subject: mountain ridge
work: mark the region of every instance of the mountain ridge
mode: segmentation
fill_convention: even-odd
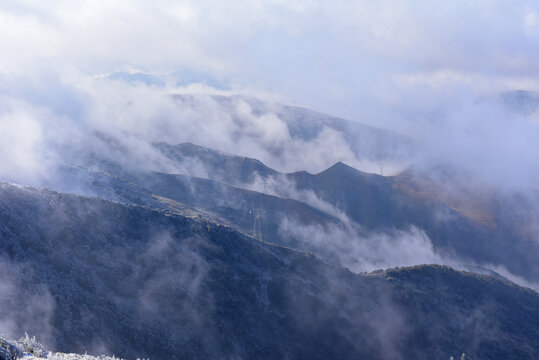
[[[271,358],[287,356],[304,359],[375,357],[385,359],[415,357],[421,359],[444,357],[456,352],[465,352],[473,357],[500,356],[509,359],[530,359],[536,355],[537,343],[539,296],[536,292],[488,277],[464,273],[438,266],[425,266],[387,270],[383,273],[356,274],[340,267],[322,262],[312,255],[255,241],[230,228],[164,211],[30,188],[24,189],[4,184],[0,187],[0,231],[5,245],[2,252],[13,276],[17,268],[25,269],[26,278],[18,284],[20,292],[10,295],[17,300],[39,284],[48,288],[55,309],[49,314],[57,350],[82,353],[97,348],[100,342],[106,341],[108,352],[124,357],[181,358],[212,358],[218,354],[232,354],[246,358]],[[461,320],[461,315],[449,320],[464,310],[490,317],[503,338],[491,332],[479,333]],[[421,330],[435,317],[436,328],[444,337],[432,337]],[[22,323],[17,324],[37,334],[45,323]],[[385,329],[382,325],[391,319],[394,329]],[[483,298],[494,301],[494,306],[484,306]],[[497,311],[509,302],[513,305],[503,311]],[[442,313],[436,302],[445,303]],[[473,345],[471,334],[481,346]],[[391,347],[379,345],[390,340]],[[518,327],[511,319],[519,319]]]

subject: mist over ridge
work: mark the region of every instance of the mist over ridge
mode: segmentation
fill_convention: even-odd
[[[535,359],[539,357],[539,56],[539,5],[533,0],[510,3],[501,0],[436,3],[423,0],[390,1],[262,0],[257,2],[201,0],[121,1],[3,0],[0,9],[0,360],[39,359],[233,359]]]

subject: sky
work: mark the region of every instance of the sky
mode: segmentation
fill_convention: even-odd
[[[427,96],[433,92],[472,91],[484,92],[526,88],[538,91],[539,62],[539,3],[535,1],[414,1],[321,1],[309,0],[287,1],[176,1],[76,1],[1,0],[0,5],[0,73],[36,76],[42,73],[62,77],[77,73],[97,75],[120,71],[138,71],[161,74],[175,73],[198,74],[200,79],[213,79],[233,89],[251,89],[266,92],[338,115],[369,121],[369,116],[362,111],[362,104],[375,101],[392,106],[408,100],[402,94],[413,89],[415,93]]]
[[[149,1],[0,0],[0,122],[0,130],[13,134],[27,133],[26,143],[42,136],[44,120],[36,120],[36,113],[48,112],[77,121],[85,110],[83,104],[91,95],[87,84],[115,73],[143,73],[156,75],[168,85],[198,83],[197,91],[221,91],[266,97],[290,104],[297,104],[352,120],[400,131],[433,147],[438,155],[475,167],[481,166],[487,176],[504,178],[506,173],[526,172],[515,176],[528,185],[539,179],[535,170],[529,174],[539,153],[535,144],[539,133],[537,116],[518,122],[508,119],[490,104],[477,106],[477,101],[510,90],[539,90],[539,1],[460,1],[318,1],[314,0],[228,1]],[[11,146],[24,146],[18,137],[11,135]],[[502,159],[501,165],[491,163],[496,158]]]

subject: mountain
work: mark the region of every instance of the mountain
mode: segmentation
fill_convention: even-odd
[[[284,217],[292,217],[303,225],[318,224],[323,226],[340,224],[339,219],[304,202],[254,191],[205,178],[201,178],[180,174],[170,174],[158,172],[135,171],[109,166],[106,171],[97,171],[84,167],[64,167],[57,174],[61,179],[60,183],[77,183],[83,194],[113,201],[168,210],[179,211],[183,214],[188,214],[207,219],[211,218],[221,223],[233,226],[238,230],[250,234],[252,230],[252,209],[263,208],[266,213],[266,236],[276,243],[291,245],[289,241],[281,240],[279,233],[279,225]],[[51,183],[50,188],[56,188]]]
[[[1,183],[0,188],[0,227],[3,282],[10,282],[11,292],[0,296],[3,321],[11,323],[14,332],[27,331],[48,338],[50,347],[63,352],[105,351],[126,358],[144,357],[176,359],[189,358],[223,358],[368,359],[445,358],[463,352],[474,358],[532,359],[539,355],[539,295],[534,291],[488,276],[456,271],[444,266],[429,265],[358,274],[321,261],[308,253],[258,241],[231,228],[204,219],[192,218],[170,211]],[[23,308],[32,305],[29,294],[51,304],[28,313]]]
[[[498,99],[505,108],[511,113],[517,115],[525,116],[529,116],[537,112],[539,108],[539,93],[531,91],[523,90],[518,90],[514,91],[509,91],[499,94]]]
[[[257,179],[256,191],[271,192],[280,198],[256,195],[235,190],[238,196],[232,196],[231,191],[222,185],[202,189],[196,185],[191,193],[205,199],[201,201],[185,198],[179,186],[170,185],[167,190],[161,186],[149,185],[152,189],[161,189],[164,196],[217,213],[232,224],[249,232],[249,206],[264,206],[270,217],[268,224],[269,237],[275,242],[303,248],[325,256],[290,233],[279,232],[280,222],[283,217],[298,220],[299,224],[307,225],[312,223],[329,224],[311,211],[305,212],[303,207],[294,212],[285,204],[290,198],[307,204],[326,214],[328,219],[337,216],[334,211],[339,211],[362,228],[361,236],[371,231],[383,231],[387,229],[407,229],[411,226],[424,230],[438,251],[456,256],[464,261],[471,261],[481,264],[501,265],[516,274],[532,281],[539,279],[539,266],[537,266],[539,217],[539,201],[533,202],[533,197],[524,197],[518,194],[506,195],[489,191],[487,187],[472,183],[469,177],[458,169],[448,166],[429,167],[430,172],[412,168],[395,176],[383,176],[362,172],[341,162],[317,174],[303,172],[280,174],[256,160],[235,156],[187,143],[174,146],[161,144],[156,145],[168,158],[180,162],[195,162],[204,168],[208,180],[233,184],[237,187],[252,188],[252,183]],[[230,204],[229,209],[218,209],[214,199]],[[309,201],[305,194],[312,194],[318,202]],[[132,180],[144,184],[150,180]],[[271,188],[264,189],[263,183],[270,184]],[[189,180],[194,185],[200,180]],[[230,207],[242,210],[232,212]]]
[[[45,175],[30,179],[37,188],[0,181],[0,330],[5,338],[19,338],[26,331],[56,351],[168,359],[215,358],[370,359],[447,358],[464,353],[473,358],[533,359],[538,357],[538,293],[508,280],[533,288],[538,286],[539,270],[537,265],[539,204],[537,192],[504,193],[483,185],[457,166],[442,163],[410,165],[422,146],[399,134],[351,122],[298,107],[274,104],[241,96],[178,95],[163,100],[163,117],[149,123],[126,120],[93,128],[89,124],[77,135],[46,147]],[[367,163],[380,167],[396,163],[404,169],[388,177],[365,171]]]
[[[278,172],[268,167],[258,160],[252,158],[237,156],[189,143],[184,143],[173,145],[162,143],[158,143],[153,145],[166,157],[180,164],[190,164],[195,163],[203,168],[203,172],[209,179],[240,186],[254,182],[257,176],[264,178],[278,174]]]
[[[539,278],[539,267],[535,259],[539,251],[538,233],[531,230],[536,226],[539,213],[532,203],[525,204],[525,198],[489,196],[492,202],[498,201],[498,207],[486,209],[496,213],[491,223],[482,223],[468,213],[461,211],[453,206],[456,199],[462,199],[469,204],[473,198],[438,196],[444,192],[440,186],[431,190],[436,182],[423,182],[415,176],[405,173],[395,176],[384,177],[374,174],[363,173],[342,163],[338,164],[319,174],[311,175],[304,172],[290,175],[299,190],[312,190],[318,198],[335,206],[364,227],[371,229],[381,229],[389,227],[404,228],[412,225],[424,230],[434,244],[439,250],[454,254],[460,258],[473,260],[479,263],[503,265],[512,272],[532,280]],[[513,214],[519,214],[520,220]]]
[[[313,155],[304,152],[311,150],[321,150],[320,145],[328,151],[322,155],[331,163],[338,161],[338,157],[344,155],[347,161],[359,164],[375,164],[377,171],[382,165],[402,167],[409,164],[423,151],[423,146],[415,140],[396,132],[336,117],[298,106],[285,105],[241,95],[228,96],[193,94],[179,94],[172,97],[178,109],[189,109],[189,114],[199,113],[209,117],[222,118],[222,122],[229,123],[230,128],[225,131],[237,143],[236,154],[244,156],[252,156],[252,154],[238,152],[244,140],[259,147],[281,161],[274,161],[284,167],[279,170],[297,167],[301,157],[310,157]],[[209,137],[200,137],[195,133],[193,137],[185,140],[207,147],[215,147],[216,143]],[[202,119],[203,125],[208,133],[212,133],[219,125],[212,126],[205,123],[208,119]],[[333,155],[328,146],[339,147],[339,152]],[[295,159],[296,164],[282,163],[283,159]],[[324,163],[326,167],[332,164]],[[231,150],[218,148],[220,150]]]

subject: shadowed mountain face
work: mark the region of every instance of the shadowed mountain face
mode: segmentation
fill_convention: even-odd
[[[17,285],[11,293],[1,295],[3,321],[13,320],[13,327],[38,333],[48,329],[50,342],[60,351],[104,351],[125,357],[148,356],[155,358],[222,358],[371,359],[444,358],[464,352],[475,358],[533,359],[539,355],[539,296],[536,292],[490,277],[460,272],[441,266],[420,266],[360,275],[327,264],[306,253],[260,242],[214,222],[169,211],[115,203],[108,201],[2,184],[0,188],[0,227],[3,282],[11,281]],[[26,301],[29,293],[48,301],[50,306],[36,310],[31,321],[24,321],[25,314],[12,304]]]
[[[490,196],[492,202],[504,202],[496,207],[480,208],[494,213],[494,222],[489,224],[479,223],[467,213],[454,208],[453,202],[460,198],[466,203],[473,201],[457,195],[452,198],[440,196],[415,177],[411,178],[405,174],[393,177],[386,177],[363,173],[344,164],[340,163],[317,175],[302,173],[290,175],[298,189],[312,190],[321,199],[335,206],[347,214],[350,218],[368,229],[382,229],[388,227],[404,228],[411,225],[423,229],[438,249],[450,253],[455,253],[459,258],[472,260],[481,263],[505,265],[509,270],[529,279],[539,279],[539,272],[536,257],[539,252],[539,236],[532,231],[526,231],[534,223],[527,220],[538,214],[531,204],[523,203],[522,199],[512,197]],[[519,220],[509,214],[517,212],[526,218]],[[416,186],[415,191],[410,191],[410,186]],[[441,196],[444,189],[438,188]]]
[[[263,208],[266,212],[266,234],[273,242],[291,246],[291,242],[282,238],[279,234],[279,225],[284,217],[292,217],[304,225],[319,224],[323,226],[342,224],[334,216],[300,201],[276,196],[232,186],[218,181],[179,174],[170,174],[154,172],[128,171],[116,166],[107,166],[107,172],[95,171],[82,167],[64,167],[61,172],[62,182],[77,182],[84,190],[84,194],[114,201],[180,212],[184,214],[196,214],[196,216],[230,225],[245,233],[251,234],[253,223],[251,211],[255,208]]]
[[[156,179],[165,178],[169,175],[152,176],[152,178],[134,180],[149,187],[167,197],[211,211],[244,230],[249,232],[249,206],[266,208],[271,217],[268,222],[268,233],[273,242],[295,246],[299,246],[324,256],[304,242],[300,243],[292,234],[279,232],[280,221],[284,218],[298,219],[300,225],[338,223],[336,210],[361,227],[360,235],[390,229],[407,229],[411,226],[424,230],[431,240],[436,250],[457,257],[464,261],[503,266],[513,273],[533,281],[539,280],[539,267],[536,260],[539,249],[538,226],[539,208],[534,198],[496,193],[478,184],[470,185],[468,178],[457,169],[445,166],[437,168],[430,174],[412,169],[397,176],[387,177],[361,172],[340,162],[315,176],[305,172],[279,174],[256,160],[234,156],[190,144],[183,144],[176,146],[158,144],[159,149],[168,157],[175,161],[181,162],[198,160],[205,169],[217,168],[216,172],[206,171],[206,177],[210,180],[232,184],[238,187],[253,187],[253,181],[257,181],[254,187],[257,191],[275,193],[278,198],[243,191],[223,185],[214,185],[203,190],[196,185],[203,180],[189,180],[197,190],[193,191],[194,197],[188,200],[173,182],[156,184]],[[287,206],[289,196],[309,205],[309,212],[305,207]],[[310,201],[300,194],[312,194],[318,203]],[[313,211],[312,207],[326,213],[326,219]],[[229,203],[229,208],[219,208],[216,202]],[[265,183],[270,184],[271,188],[266,189]]]

